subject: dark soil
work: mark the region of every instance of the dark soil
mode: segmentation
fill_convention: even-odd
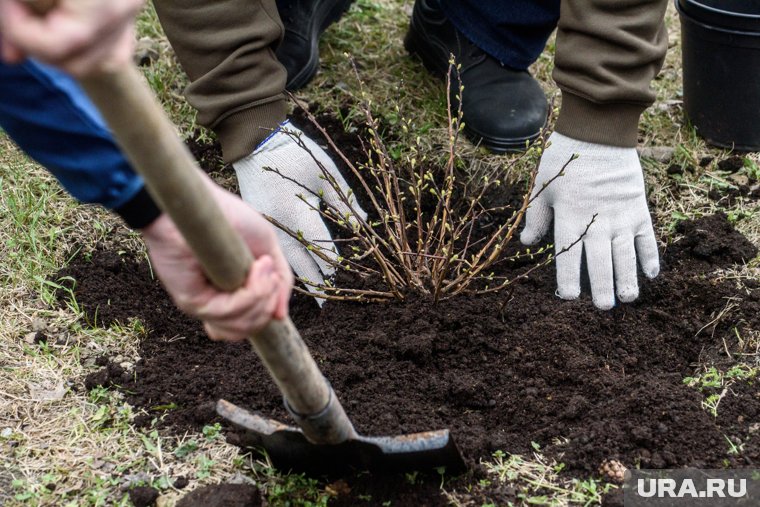
[[[700,406],[706,394],[683,384],[683,378],[694,374],[700,363],[728,364],[725,350],[736,351],[736,333],[760,328],[760,290],[710,275],[717,269],[752,259],[758,251],[730,225],[722,214],[679,225],[680,238],[664,249],[660,277],[642,285],[640,299],[607,312],[596,311],[588,297],[568,302],[555,297],[554,266],[549,266],[516,283],[508,294],[460,297],[433,305],[422,296],[389,305],[329,302],[320,311],[310,299],[294,298],[291,316],[358,429],[364,435],[385,435],[449,428],[476,476],[484,473],[477,464],[496,450],[531,455],[537,443],[545,454],[565,464],[567,474],[580,477],[594,476],[603,460],[615,459],[630,467],[750,467],[760,462],[760,386],[745,382],[735,384],[722,401],[717,419]],[[103,326],[137,317],[149,331],[140,344],[141,358],[133,373],[109,363],[86,379],[87,387],[112,384],[122,389],[129,402],[146,413],[136,421],[146,424],[160,416],[158,424],[171,431],[195,430],[219,420],[212,408],[219,397],[280,420],[289,420],[278,392],[248,345],[209,342],[199,323],[182,316],[154,278],[146,261],[128,253],[96,249],[89,262],[78,258],[59,274],[76,280],[75,295],[92,323]],[[394,499],[393,505],[443,505],[437,475],[428,481],[364,476],[347,478],[349,492],[334,499],[334,505],[354,505],[371,496],[373,505]],[[495,483],[482,498],[472,493],[475,502],[514,500],[515,491]],[[507,276],[521,273],[525,267],[501,266]],[[742,452],[729,453],[728,436]],[[467,484],[451,478],[450,487]],[[737,307],[721,314],[730,301]],[[201,501],[180,505],[215,505]]]
[[[223,484],[208,486],[195,490],[187,495],[178,502],[177,507],[258,507],[262,505],[261,495],[259,491],[255,486],[243,484]]]
[[[708,197],[714,201],[728,207],[732,207],[741,199],[748,201],[754,201],[760,199],[760,184],[751,185],[740,185],[736,188],[729,188],[721,190],[713,189],[708,192]]]
[[[200,131],[196,131],[191,137],[186,140],[186,144],[189,150],[198,163],[201,168],[208,173],[213,173],[219,171],[226,171],[233,172],[232,166],[224,163],[222,156],[221,143],[217,140],[206,142],[200,142],[197,140],[200,135]]]
[[[136,507],[149,507],[154,505],[159,496],[159,492],[155,489],[147,486],[141,486],[130,489],[128,493],[130,500],[134,505]]]
[[[672,245],[669,252],[672,259],[692,261],[700,261],[706,265],[712,265],[718,267],[724,267],[732,264],[748,262],[757,255],[757,249],[746,239],[739,237],[724,213],[718,213],[711,216],[707,216],[697,221],[688,221],[680,222],[676,228],[676,232],[684,236]]]
[[[604,459],[618,459],[627,465],[647,468],[749,466],[760,462],[760,440],[755,423],[760,413],[760,388],[753,384],[738,384],[725,396],[717,419],[700,407],[705,394],[684,385],[681,379],[694,373],[698,361],[724,362],[724,339],[730,349],[735,343],[734,329],[760,328],[760,290],[738,289],[734,282],[708,276],[714,269],[752,258],[757,251],[718,214],[680,226],[685,236],[664,251],[662,275],[644,284],[638,301],[603,313],[594,309],[589,300],[561,301],[554,296],[554,274],[551,266],[515,286],[509,299],[501,295],[457,298],[433,306],[424,298],[393,305],[329,303],[320,311],[308,300],[295,300],[291,316],[362,434],[383,435],[449,427],[471,466],[495,451],[530,454],[533,442],[567,465],[568,474],[594,475]],[[282,420],[288,419],[277,391],[247,344],[210,343],[199,324],[179,314],[150,272],[147,263],[112,251],[95,251],[91,262],[78,260],[60,274],[76,279],[75,296],[87,313],[101,325],[138,317],[150,331],[141,344],[141,359],[133,376],[111,363],[86,379],[88,386],[112,383],[122,387],[129,402],[155,416],[163,416],[161,424],[181,431],[216,422],[213,406],[219,397]],[[744,444],[740,455],[730,454],[725,435]],[[730,297],[739,307],[713,322],[725,306]],[[376,480],[357,484],[355,491],[379,487]],[[384,486],[376,495],[393,490]]]
[[[744,167],[744,158],[740,156],[732,156],[717,163],[718,169],[722,171],[726,171],[732,173],[738,172],[740,170]]]

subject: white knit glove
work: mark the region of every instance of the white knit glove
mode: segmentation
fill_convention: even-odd
[[[581,293],[581,263],[584,250],[594,304],[601,309],[611,309],[615,304],[615,292],[621,302],[630,302],[638,298],[637,257],[645,275],[653,279],[659,272],[659,259],[657,245],[647,204],[642,171],[635,148],[623,148],[578,141],[555,132],[549,138],[549,144],[542,157],[532,195],[536,195],[549,180],[556,176],[574,154],[578,157],[568,164],[563,175],[551,182],[532,203],[526,214],[526,225],[521,234],[521,241],[528,245],[537,243],[547,232],[553,216],[555,252],[558,253],[581,237],[595,214],[596,218],[585,236],[569,250],[556,257],[558,296],[564,299],[576,299]]]
[[[365,220],[366,214],[357,203],[349,187],[333,162],[321,148],[287,120],[250,155],[233,164],[239,182],[242,198],[260,212],[271,217],[293,231],[301,233],[304,239],[322,246],[322,253],[335,261],[337,254],[331,235],[318,211],[321,199],[338,210],[343,217],[351,212],[341,200],[314,159],[315,158],[328,170],[342,190],[344,194],[351,197],[353,209]],[[298,276],[312,283],[321,284],[334,273],[334,267],[308,250],[296,239],[278,228],[277,233],[280,244],[289,263]],[[311,154],[302,148],[291,135],[299,137]],[[312,287],[307,285],[312,292],[318,292]],[[267,169],[276,169],[279,173]]]

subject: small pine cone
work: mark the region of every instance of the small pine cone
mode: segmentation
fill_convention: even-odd
[[[623,484],[625,477],[625,473],[627,469],[620,461],[614,460],[604,460],[599,468],[599,472],[603,479],[616,484]]]

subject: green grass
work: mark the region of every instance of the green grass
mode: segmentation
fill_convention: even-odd
[[[3,212],[0,240],[8,254],[4,256],[1,271],[4,286],[9,286],[19,280],[30,282],[39,288],[45,278],[60,262],[61,254],[60,247],[63,243],[60,238],[70,233],[72,225],[65,220],[65,214],[73,208],[73,203],[63,195],[62,191],[55,181],[47,174],[38,169],[29,174],[29,167],[32,163],[12,148],[9,141],[4,136],[0,140],[0,162],[4,170],[0,174],[0,208]]]
[[[714,366],[704,367],[702,371],[683,379],[684,384],[697,389],[705,395],[702,405],[705,410],[715,417],[717,417],[720,403],[729,391],[730,387],[738,382],[751,383],[759,375],[760,369],[756,366],[741,362],[738,362],[723,372]]]
[[[519,455],[508,455],[500,451],[494,452],[492,460],[483,463],[489,476],[499,483],[507,483],[516,488],[516,495],[522,504],[557,507],[571,505],[575,505],[587,507],[600,504],[602,496],[617,486],[607,483],[603,483],[594,477],[583,480],[562,478],[558,475],[565,466],[560,463],[546,458],[542,455],[538,446],[534,444],[534,455],[527,459]],[[489,480],[479,482],[478,487],[486,490],[492,485]]]

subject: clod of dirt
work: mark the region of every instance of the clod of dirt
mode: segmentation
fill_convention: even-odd
[[[133,55],[133,61],[138,66],[148,66],[158,59],[159,55],[159,42],[149,37],[142,37],[136,43]]]
[[[159,491],[153,488],[146,486],[141,486],[139,487],[135,487],[129,490],[128,494],[131,502],[133,503],[135,507],[149,507],[154,505],[159,496]]]
[[[194,490],[183,498],[177,503],[177,507],[257,507],[262,505],[261,495],[258,489],[254,486],[247,484],[221,484],[208,486]]]
[[[196,140],[200,132],[196,130],[193,135],[188,138],[185,143],[188,148],[194,157],[198,162],[199,166],[207,173],[213,173],[222,170],[232,173],[232,166],[224,164],[222,154],[221,145],[218,140],[208,143],[201,143]]]
[[[111,385],[111,380],[107,369],[104,368],[95,372],[88,374],[84,380],[84,384],[87,390],[91,390],[97,387],[102,386],[107,386]]]
[[[175,479],[173,483],[173,487],[177,489],[182,489],[186,487],[189,483],[189,481],[186,477],[182,476],[180,476]]]
[[[706,216],[697,220],[680,222],[676,228],[677,232],[685,236],[668,248],[672,256],[677,257],[685,255],[711,265],[722,266],[747,262],[756,256],[758,252],[757,248],[743,236],[734,229],[723,212],[714,215]]]
[[[103,369],[94,372],[87,375],[84,382],[85,386],[89,391],[96,387],[101,386],[108,387],[114,385],[120,385],[130,381],[131,376],[123,367],[116,363],[108,361]]]
[[[675,152],[675,148],[670,146],[656,146],[648,147],[649,146],[637,148],[640,158],[648,158],[661,163],[668,163],[672,159]]]
[[[728,158],[720,161],[719,161],[717,165],[718,169],[722,171],[726,171],[732,173],[738,172],[740,170],[744,167],[744,158],[740,156],[732,156]]]
[[[22,338],[26,343],[32,345],[32,344],[37,345],[46,344],[49,339],[48,335],[40,331],[33,331],[25,334]]]
[[[622,488],[619,488],[612,490],[607,494],[603,496],[601,507],[625,507],[624,502],[624,492]]]
[[[760,185],[757,184],[750,186],[746,184],[742,184],[737,187],[731,187],[722,189],[714,188],[709,191],[707,195],[712,200],[719,203],[720,205],[730,207],[734,206],[740,198],[747,200],[755,200],[760,199]]]

